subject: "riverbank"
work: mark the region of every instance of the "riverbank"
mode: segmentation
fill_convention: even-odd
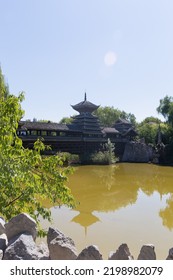
[[[37,246],[35,240],[36,242],[37,230],[36,223],[29,215],[25,213],[21,213],[13,218],[7,223],[0,217],[0,259],[3,260],[102,260],[103,258],[101,253],[96,245],[91,245],[85,248],[79,253],[78,253],[74,242],[71,238],[66,236],[60,231],[56,229],[50,227],[47,234],[47,244],[44,244]],[[123,243],[118,247],[116,251],[111,251],[108,257],[108,260],[133,260],[134,258],[129,249],[127,244]],[[150,244],[146,244],[142,246],[137,259],[140,260],[156,260],[157,258],[155,251],[154,245]],[[168,253],[167,260],[173,260],[173,248],[171,248]]]

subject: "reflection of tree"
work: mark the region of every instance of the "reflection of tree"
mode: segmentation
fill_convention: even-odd
[[[163,220],[163,225],[168,227],[169,229],[173,228],[173,187],[172,189],[173,182],[172,167],[165,167],[157,165],[141,164],[129,164],[121,163],[114,166],[81,166],[77,168],[73,175],[70,176],[69,181],[69,185],[76,200],[80,202],[75,210],[79,211],[79,214],[72,220],[75,222],[85,227],[87,227],[98,221],[96,217],[92,214],[94,211],[103,212],[115,211],[119,209],[135,203],[140,189],[147,195],[151,195],[155,192],[159,192],[160,196],[167,194],[171,194],[171,198],[167,202],[167,207],[159,213],[160,216]],[[47,207],[50,207],[49,203]]]
[[[98,177],[101,184],[105,185],[106,189],[109,190],[110,190],[112,186],[116,181],[117,184],[116,179],[116,170],[118,169],[118,165],[109,165],[106,171],[107,171],[106,173],[104,169],[96,168],[94,168],[93,171],[97,177]]]
[[[170,230],[173,229],[173,192],[172,183],[173,185],[172,167],[167,167],[156,165],[152,165],[151,168],[148,168],[148,176],[146,176],[144,181],[142,186],[141,184],[141,188],[144,193],[148,195],[152,195],[156,190],[160,195],[160,196],[170,194],[170,198],[168,199],[167,200],[167,204],[166,208],[159,211],[159,215],[162,219],[162,221],[163,225],[170,229]]]
[[[139,172],[137,176],[138,183],[137,181],[137,183],[138,185],[145,194],[149,196],[153,194],[156,190],[157,191],[161,194],[165,193],[167,186],[166,188],[164,187],[165,183],[165,176],[163,176],[163,167],[161,167],[157,165],[142,164],[141,166],[141,170],[140,171],[138,167],[136,171],[137,172]],[[143,174],[140,173],[142,172]]]
[[[77,209],[81,214],[81,219],[77,221],[82,224],[84,218],[83,213],[91,213],[94,211],[103,212],[114,211],[127,206],[136,202],[139,189],[140,189],[147,195],[152,195],[155,191],[161,195],[172,193],[172,181],[173,179],[171,167],[165,167],[157,165],[141,164],[118,164],[114,166],[90,166],[80,167],[74,175],[70,179],[70,187],[74,195],[80,203]],[[168,201],[166,209],[160,211],[160,215],[163,220],[163,224],[169,228],[173,228],[173,223],[171,217],[171,212],[173,215],[173,199]]]
[[[159,214],[163,221],[163,225],[167,227],[171,230],[173,227],[173,195],[172,193],[170,197],[167,201],[167,205],[165,209],[160,210]]]

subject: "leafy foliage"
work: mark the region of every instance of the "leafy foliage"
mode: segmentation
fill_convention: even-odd
[[[161,122],[162,121],[158,118],[152,116],[150,117],[146,117],[141,123],[141,125],[146,124],[160,124]]]
[[[95,153],[91,155],[91,160],[93,163],[102,164],[112,164],[117,162],[118,158],[115,157],[114,149],[115,150],[114,144],[112,144],[110,140],[109,138],[107,143],[103,145],[102,149],[104,150],[102,151],[100,151]]]
[[[173,127],[173,97],[167,96],[167,95],[162,99],[160,100],[160,104],[157,109],[158,113],[162,114],[163,116],[169,124]]]
[[[143,138],[144,138],[146,143],[148,144],[150,143],[155,145],[157,141],[158,128],[158,124],[152,123],[143,123],[138,126],[138,135],[140,139]]]
[[[44,199],[49,199],[51,203],[58,205],[65,204],[70,207],[74,207],[74,199],[69,188],[65,185],[68,179],[68,175],[72,172],[72,168],[68,167],[63,167],[63,159],[59,156],[55,156],[45,157],[41,156],[41,152],[46,148],[43,143],[39,138],[34,145],[34,150],[24,149],[22,145],[22,141],[17,136],[16,131],[18,124],[24,113],[21,108],[21,103],[24,97],[22,93],[17,97],[10,95],[4,101],[4,98],[0,98],[0,190],[0,212],[3,217],[7,219],[22,212],[28,212],[39,224],[39,219],[40,215],[49,220],[51,219],[51,214],[49,209],[44,208],[43,203]]]
[[[79,155],[75,154],[72,154],[68,152],[60,152],[56,154],[61,157],[63,159],[63,163],[64,165],[68,165],[75,164],[80,162]]]
[[[119,119],[117,118],[122,118],[130,121],[134,125],[136,125],[136,119],[134,115],[130,113],[126,113],[125,111],[121,111],[118,109],[113,108],[115,107],[104,106],[106,107],[99,107],[95,113],[95,114],[99,119],[102,126],[106,126],[110,127],[111,126]]]
[[[154,145],[157,143],[158,129],[161,122],[159,119],[151,116],[146,118],[139,124],[138,125],[138,135],[140,139],[143,138],[145,139],[145,141],[147,144],[150,143]]]
[[[5,82],[4,76],[3,76],[1,68],[0,69],[0,98],[2,99],[6,99],[7,97],[8,95],[9,97],[9,88],[7,84]]]
[[[59,124],[71,124],[73,120],[73,118],[69,117],[63,117],[59,122]]]

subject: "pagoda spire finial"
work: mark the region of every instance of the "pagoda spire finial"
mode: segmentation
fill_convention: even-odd
[[[84,100],[85,102],[87,100],[87,96],[85,91]]]

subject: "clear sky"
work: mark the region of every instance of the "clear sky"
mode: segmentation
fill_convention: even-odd
[[[86,90],[88,100],[98,105],[105,106],[111,106],[135,115],[138,121],[142,121],[147,116],[159,116],[156,111],[160,99],[166,95],[173,96],[173,0],[167,0],[0,0],[0,64],[11,92],[16,95],[21,91],[25,91],[25,100],[22,105],[25,112],[25,119],[45,119],[57,122],[63,117],[75,114],[71,106],[83,100]]]

